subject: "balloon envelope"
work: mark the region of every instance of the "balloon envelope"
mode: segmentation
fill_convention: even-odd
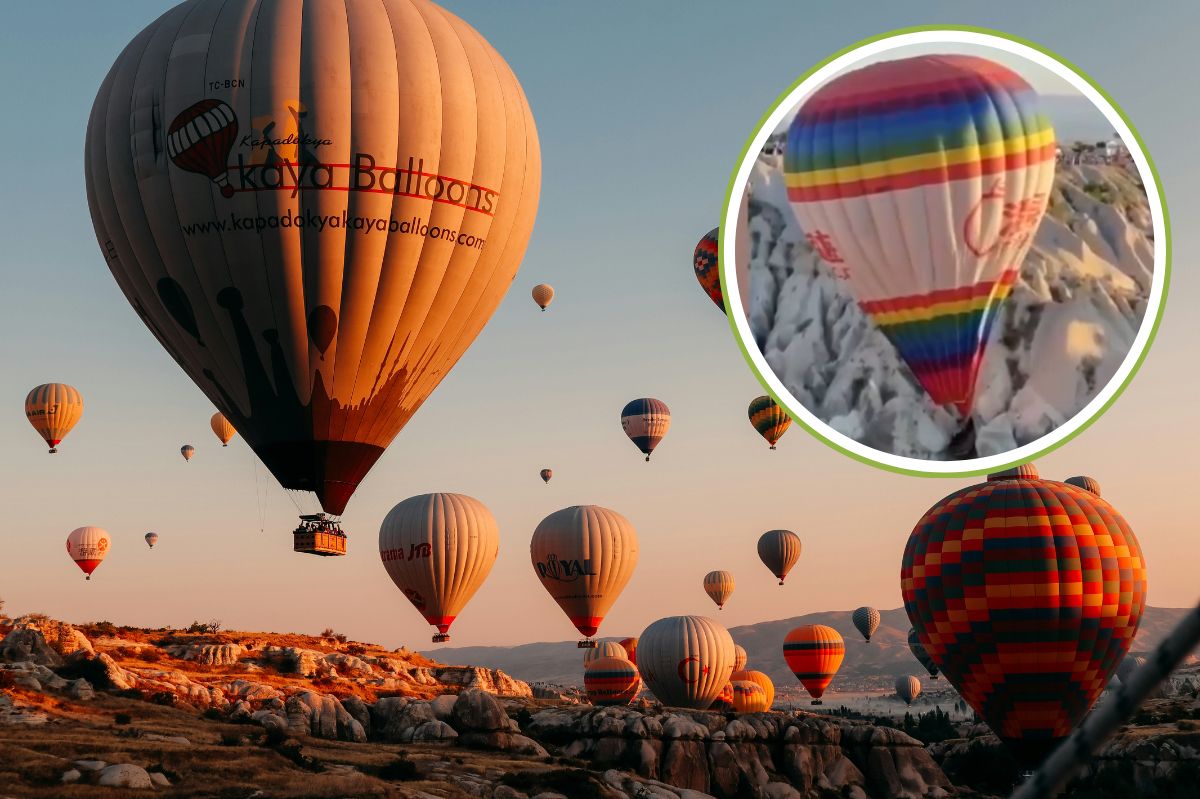
[[[910,628],[907,639],[910,650],[918,662],[929,672],[931,679],[938,679],[939,672],[937,663],[932,659],[922,643],[918,634],[915,628]]]
[[[91,216],[102,254],[124,294],[154,335],[287,489],[314,491],[326,512],[340,515],[360,481],[485,325],[513,281],[533,225],[541,177],[538,141],[524,92],[500,55],[468,24],[427,0],[279,3],[256,0],[190,0],[164,13],[125,48],[102,83],[92,109],[85,143],[85,172]]]
[[[638,449],[649,459],[651,454],[668,432],[671,419],[670,410],[663,401],[652,398],[642,398],[631,401],[623,408],[621,416],[622,429]]]
[[[777,529],[769,531],[763,534],[758,541],[757,548],[759,556],[762,561],[779,580],[780,585],[784,585],[784,579],[801,555],[801,542],[799,536],[788,530]]]
[[[994,474],[986,482],[956,491],[933,506],[915,525],[902,557],[901,584],[906,611],[927,653],[969,704],[1027,767],[1035,766],[1076,726],[1108,683],[1134,639],[1146,603],[1147,577],[1140,546],[1129,524],[1111,504],[1084,488],[1039,478],[1029,464],[1020,475]]]
[[[498,554],[499,538],[498,526],[491,512],[479,501],[463,494],[436,493],[411,497],[397,504],[385,517],[380,527],[379,542],[380,557],[390,578],[429,623],[437,628],[440,634],[434,641],[448,640],[446,636],[452,623],[488,576]]]
[[[152,548],[156,545],[159,540],[159,535],[153,532],[149,532],[145,534],[144,538],[150,548]]]
[[[190,445],[184,445],[180,448],[180,452],[185,461],[190,461],[193,457],[195,452],[195,448]]]
[[[637,695],[641,682],[637,667],[624,657],[604,656],[585,663],[584,686],[590,703],[599,706],[627,706]]]
[[[766,695],[767,709],[770,709],[775,695],[775,686],[769,676],[759,670],[735,670],[731,675],[730,679],[733,680],[754,682],[762,687]]]
[[[66,548],[69,555],[79,568],[84,572],[88,579],[105,558],[111,549],[111,540],[109,534],[102,528],[91,526],[87,526],[74,529],[68,536],[66,542]]]
[[[735,644],[735,653],[734,668],[735,672],[740,671],[744,669],[748,659],[748,655],[744,647]]]
[[[699,616],[675,616],[661,619],[648,626],[639,638],[639,658],[642,677],[656,698],[666,706],[696,709],[707,709],[730,680],[734,658],[733,641],[726,629],[714,620]]]
[[[714,228],[700,239],[694,251],[694,270],[699,283],[712,302],[724,313],[725,309],[722,289],[719,277],[719,228]]]
[[[551,469],[546,468],[541,470],[539,474],[541,478],[546,484],[550,481],[553,475],[553,473]]]
[[[1050,198],[1055,170],[1056,142],[1050,121],[1039,109],[1037,93],[1019,75],[1002,65],[974,55],[924,55],[875,63],[832,79],[805,100],[789,128],[783,163],[789,199],[809,243],[837,277],[846,280],[859,305],[895,347],[935,404],[954,405],[964,418],[972,412],[977,374],[1001,303],[1009,295]]]
[[[635,636],[623,639],[619,642],[626,652],[629,660],[636,665],[637,663],[637,658],[636,656],[638,640]]]
[[[786,636],[783,646],[784,657],[792,672],[814,699],[818,702],[836,674],[844,658],[845,649],[844,640],[836,630],[825,625],[804,625],[793,630]]]
[[[606,657],[628,659],[626,651],[622,645],[615,641],[599,641],[595,647],[584,650],[584,665],[601,658]]]
[[[213,414],[210,420],[210,426],[214,433],[225,447],[234,436],[236,431],[231,423],[219,412]]]
[[[901,676],[896,679],[895,686],[896,693],[909,707],[921,692],[921,684],[919,679],[914,676]]]
[[[28,393],[25,402],[25,415],[35,430],[46,442],[52,454],[57,452],[57,446],[78,422],[81,417],[83,408],[83,400],[77,389],[66,384],[58,383],[38,385]]]
[[[539,284],[532,289],[532,297],[537,305],[544,311],[553,300],[555,292],[552,286],[545,284]]]
[[[856,609],[852,615],[852,621],[857,630],[863,635],[865,640],[869,642],[872,636],[879,626],[881,622],[881,618],[879,613],[875,608],[864,606]]]
[[[638,545],[636,533],[631,523],[617,512],[594,505],[568,507],[550,514],[535,529],[530,545],[531,560],[538,579],[563,610],[573,625],[586,637],[593,636],[632,575],[638,560]]]
[[[791,423],[791,419],[783,409],[770,397],[764,395],[753,400],[750,404],[748,410],[748,417],[754,428],[770,444],[770,449],[774,450],[778,441],[786,431]]]
[[[766,693],[760,684],[749,681],[732,681],[732,688],[733,695],[732,702],[735,711],[739,713],[746,713],[765,712],[769,707]]]
[[[704,591],[721,610],[735,589],[735,581],[732,573],[725,571],[712,571],[705,575],[703,582]]]

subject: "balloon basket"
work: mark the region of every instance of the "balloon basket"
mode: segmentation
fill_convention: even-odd
[[[324,514],[301,516],[301,524],[293,531],[294,541],[294,551],[326,557],[333,556],[345,556],[347,549],[347,537],[338,524],[326,518]]]
[[[810,704],[815,706],[819,705],[823,705],[822,701],[818,699],[813,699]]]
[[[585,639],[578,642],[577,644],[577,648],[584,649],[595,649],[597,646],[597,642],[594,640]]]
[[[432,643],[441,643],[449,641],[450,637],[449,633],[437,633],[432,636]]]
[[[48,454],[55,454],[59,451],[58,450],[57,448],[51,448],[48,450]]]

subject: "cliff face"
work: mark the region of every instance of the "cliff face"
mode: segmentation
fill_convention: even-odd
[[[1153,231],[1149,206],[1137,175],[1117,166],[1060,166],[1050,204],[1014,289],[992,331],[979,376],[975,409],[976,453],[981,456],[1006,451],[1035,440],[1070,419],[1106,385],[1128,353],[1146,310],[1153,269]],[[835,429],[876,449],[924,459],[946,459],[958,424],[944,408],[933,405],[890,344],[861,311],[849,292],[810,247],[788,204],[779,156],[763,155],[750,180],[749,229],[751,242],[750,327],[770,367],[805,406]]]

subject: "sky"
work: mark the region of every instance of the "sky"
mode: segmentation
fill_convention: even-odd
[[[725,321],[696,284],[690,261],[697,238],[717,224],[729,178],[744,144],[773,100],[816,61],[867,36],[901,26],[945,22],[995,27],[1044,44],[1093,76],[1134,121],[1158,167],[1175,225],[1173,280],[1159,337],[1139,374],[1114,407],[1081,436],[1037,464],[1048,478],[1090,473],[1138,533],[1148,564],[1150,604],[1179,607],[1196,602],[1193,448],[1198,447],[1196,346],[1200,316],[1187,310],[1200,296],[1193,262],[1197,249],[1196,103],[1178,101],[1180,76],[1191,74],[1200,7],[1180,3],[1143,15],[1120,3],[893,3],[848,15],[842,3],[609,2],[448,0],[443,4],[473,24],[508,61],[526,91],[539,127],[544,173],[540,211],[524,263],[509,293],[478,340],[405,428],[359,489],[343,519],[351,540],[348,557],[322,559],[290,552],[296,510],[238,439],[223,450],[207,426],[213,408],[137,319],[103,263],[87,212],[82,173],[84,126],[97,86],[122,46],[171,2],[61,0],[10,4],[0,36],[0,141],[4,178],[0,183],[0,364],[0,493],[10,521],[0,528],[0,592],[9,613],[42,612],[64,619],[159,627],[219,618],[227,628],[315,633],[329,626],[358,640],[428,648],[430,629],[388,579],[376,553],[379,521],[401,499],[431,491],[463,492],[484,501],[499,521],[502,550],[491,576],[453,627],[452,646],[574,639],[578,635],[535,578],[528,556],[529,536],[543,516],[568,505],[594,503],[622,512],[638,530],[641,557],[636,573],[600,630],[602,636],[635,635],[660,616],[700,612],[733,626],[816,611],[900,606],[899,567],[907,535],[926,508],[972,479],[912,478],[849,461],[794,426],[772,453],[748,424],[745,406],[761,392]],[[20,412],[27,390],[49,380],[70,382],[85,396],[84,418],[52,458]],[[626,400],[657,396],[673,409],[672,430],[648,464],[624,436],[618,415]],[[799,533],[805,552],[785,587],[778,586],[754,553],[757,536],[779,526]],[[82,524],[106,527],[115,541],[109,557],[88,583],[63,550],[66,533]],[[734,572],[739,588],[719,615],[701,589],[702,574],[719,567]],[[539,314],[528,291],[542,281],[558,290],[550,311]],[[198,448],[190,464],[177,451],[186,441]],[[162,536],[152,552],[141,539],[148,529]],[[545,465],[556,473],[548,486],[537,475]]]

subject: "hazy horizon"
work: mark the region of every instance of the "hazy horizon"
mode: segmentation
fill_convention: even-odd
[[[499,521],[502,550],[490,578],[453,626],[450,646],[569,640],[579,636],[533,575],[527,545],[537,522],[560,507],[595,502],[625,514],[640,535],[640,564],[598,635],[635,634],[661,616],[698,612],[733,626],[833,608],[898,607],[900,558],[911,527],[928,507],[971,480],[914,478],[876,470],[837,454],[794,425],[773,453],[751,427],[745,406],[763,392],[737,348],[726,320],[698,287],[690,265],[696,240],[718,222],[731,172],[745,143],[772,101],[812,64],[866,36],[902,26],[943,21],[992,26],[1038,41],[1085,69],[1127,111],[1158,167],[1175,223],[1173,280],[1158,341],[1130,388],[1090,430],[1036,464],[1047,478],[1092,474],[1138,534],[1148,564],[1151,605],[1180,608],[1196,601],[1191,495],[1200,433],[1191,419],[1200,384],[1193,350],[1200,324],[1186,305],[1200,290],[1190,262],[1196,247],[1197,169],[1192,137],[1200,112],[1178,99],[1177,76],[1188,74],[1198,8],[1121,17],[1042,2],[977,8],[948,3],[873,8],[868,15],[773,1],[748,8],[720,3],[585,5],[447,0],[443,4],[477,28],[508,61],[524,87],[539,126],[545,176],[538,219],[522,269],[490,324],[368,475],[342,518],[350,537],[348,557],[325,559],[291,553],[295,508],[270,478],[261,533],[254,461],[240,437],[223,450],[207,425],[213,408],[138,320],[103,263],[87,212],[82,173],[83,133],[95,91],[118,52],[172,1],[130,0],[120,5],[65,2],[12,5],[0,37],[5,165],[0,235],[6,292],[0,349],[7,376],[0,394],[0,479],[9,521],[0,532],[0,591],[8,613],[43,612],[57,618],[154,627],[220,619],[231,629],[316,633],[328,626],[359,640],[428,650],[431,629],[388,579],[376,552],[379,522],[399,500],[430,491],[464,492],[486,503]],[[46,381],[69,381],[85,396],[83,419],[52,458],[20,411],[28,389]],[[674,413],[670,433],[647,464],[622,433],[618,414],[627,400],[644,395],[663,399]],[[782,588],[754,552],[758,535],[777,526],[798,532],[805,552]],[[63,550],[68,531],[91,523],[113,535],[114,550],[88,583]],[[700,589],[704,572],[731,569],[739,586],[720,614]],[[558,290],[549,312],[539,313],[528,292],[542,281]],[[190,464],[177,451],[186,441],[198,449]],[[162,535],[153,551],[141,539],[150,529]],[[548,486],[537,475],[544,465],[555,471]]]

